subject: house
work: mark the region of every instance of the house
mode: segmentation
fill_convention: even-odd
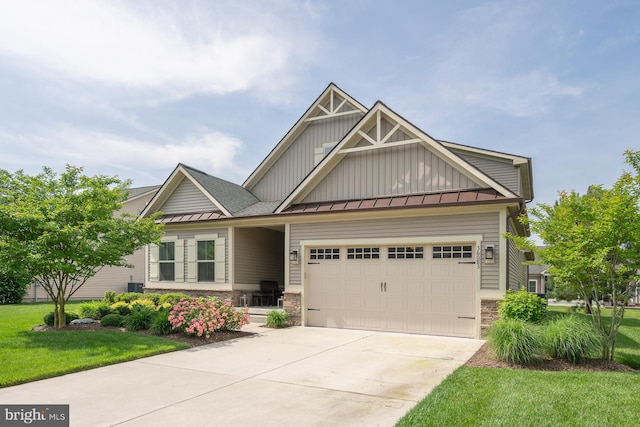
[[[144,283],[144,270],[145,248],[141,248],[127,258],[127,262],[135,268],[115,267],[104,267],[94,276],[89,279],[70,299],[75,300],[98,300],[103,298],[105,291],[111,290],[117,293],[129,291],[129,284]],[[135,215],[140,214],[160,187],[156,186],[129,188],[129,197],[124,203],[122,208],[116,215],[123,213]],[[26,302],[49,301],[49,297],[41,287],[34,283],[28,287],[27,294],[23,300]]]
[[[273,300],[263,301],[261,283],[276,283],[283,295],[284,308],[299,325],[391,331],[464,337],[480,337],[481,328],[496,317],[496,302],[509,288],[518,289],[526,281],[525,255],[502,235],[507,232],[528,235],[528,229],[517,219],[533,196],[531,159],[435,139],[379,101],[369,109],[332,83],[325,89],[241,186],[179,163],[143,212],[143,218],[161,210],[166,233],[161,244],[148,246],[145,279],[145,292],[184,292],[193,295],[215,295],[238,304],[274,304]]]
[[[547,291],[547,281],[550,277],[550,274],[546,271],[549,269],[549,265],[539,264],[533,264],[528,266],[528,273],[527,288],[528,292],[540,295],[546,295]],[[538,261],[537,256],[535,256],[535,260]]]

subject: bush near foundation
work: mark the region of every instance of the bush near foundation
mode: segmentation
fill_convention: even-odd
[[[249,323],[248,307],[241,311],[236,311],[230,302],[225,302],[214,297],[208,299],[202,298],[193,298],[178,302],[171,311],[168,318],[174,330],[179,330],[189,335],[204,336],[208,338],[216,331],[240,329],[244,325]]]
[[[498,303],[498,312],[501,318],[506,319],[518,319],[529,322],[540,322],[547,316],[547,301],[534,294],[530,294],[525,288],[521,288],[517,293],[509,289],[503,300]]]

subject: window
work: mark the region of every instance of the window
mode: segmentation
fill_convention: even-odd
[[[316,249],[310,249],[310,260],[336,260],[340,259],[340,248],[318,248]]]
[[[330,153],[333,148],[337,145],[337,142],[330,142],[326,143],[323,143],[321,147],[319,147],[315,148],[314,153],[314,160],[316,166],[324,157]]]
[[[347,248],[347,259],[351,260],[356,259],[379,259],[380,255],[380,247],[359,247],[357,248]]]
[[[197,282],[215,282],[215,277],[214,271],[215,267],[215,240],[205,240],[201,241],[197,241]]]
[[[535,280],[529,280],[528,283],[528,292],[532,293],[536,293],[537,291],[537,281]]]
[[[175,242],[162,242],[159,246],[159,281],[175,281]]]
[[[463,258],[468,259],[473,258],[473,250],[472,245],[457,245],[453,246],[433,246],[433,259],[440,259]]]
[[[424,247],[388,247],[388,259],[424,259]]]

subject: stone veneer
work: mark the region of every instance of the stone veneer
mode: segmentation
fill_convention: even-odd
[[[481,304],[481,332],[483,336],[489,326],[500,317],[497,310],[499,299],[481,299],[480,306]]]
[[[301,292],[284,292],[284,309],[289,315],[289,325],[294,326],[301,326],[302,322],[301,321]]]

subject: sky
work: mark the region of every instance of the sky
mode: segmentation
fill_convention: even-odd
[[[87,174],[115,175],[137,186],[162,184],[179,162],[236,183],[241,184],[331,81],[369,108],[379,100],[434,138],[532,158],[535,196],[533,203],[553,203],[561,189],[585,192],[590,184],[611,185],[625,169],[623,151],[640,148],[640,4],[637,0],[465,1],[398,0],[274,1],[136,1],[0,0],[0,169],[38,174],[44,165],[61,172],[67,164],[84,167]]]

